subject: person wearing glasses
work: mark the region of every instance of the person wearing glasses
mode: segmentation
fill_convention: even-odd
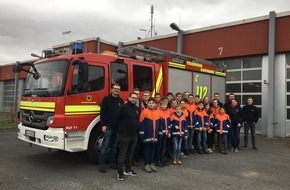
[[[137,176],[138,174],[132,170],[132,159],[136,143],[137,143],[138,130],[139,120],[139,109],[136,105],[137,100],[139,96],[133,92],[129,95],[127,103],[122,106],[117,112],[114,119],[114,125],[117,129],[118,138],[119,146],[118,169],[117,179],[120,181],[124,181],[124,175],[131,176]],[[125,164],[125,171],[124,168],[124,162]]]
[[[111,149],[110,154],[110,168],[115,169],[116,169],[116,161],[117,139],[117,134],[116,130],[113,125],[113,122],[114,116],[116,112],[123,104],[123,99],[119,97],[120,90],[121,88],[119,84],[115,83],[111,85],[111,94],[103,98],[103,100],[101,104],[101,108],[100,115],[102,129],[104,136],[102,143],[98,160],[99,170],[102,173],[106,173],[105,164],[105,158],[107,153],[107,149],[110,148]]]

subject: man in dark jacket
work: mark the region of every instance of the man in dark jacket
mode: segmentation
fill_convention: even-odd
[[[118,170],[117,179],[121,181],[124,180],[124,175],[137,176],[138,174],[131,169],[132,156],[133,156],[135,146],[137,141],[138,131],[139,118],[140,112],[139,114],[139,109],[136,105],[136,101],[138,97],[136,93],[131,93],[128,98],[128,102],[120,108],[117,112],[115,116],[114,123],[117,128],[119,145],[120,149],[118,161]],[[125,164],[125,171],[124,168],[124,162]]]
[[[117,138],[117,132],[113,125],[113,120],[116,112],[123,104],[123,100],[119,97],[120,89],[120,85],[118,84],[113,84],[111,87],[111,94],[103,98],[103,100],[101,105],[101,109],[100,113],[102,130],[104,133],[104,137],[102,143],[98,162],[99,166],[99,169],[101,173],[105,173],[106,171],[104,165],[105,158],[106,156],[107,150],[110,146],[111,151],[110,152],[110,167],[114,169],[116,168],[116,160]]]
[[[255,143],[255,125],[257,122],[259,118],[259,112],[257,108],[253,103],[253,101],[252,97],[248,97],[247,100],[247,106],[246,104],[243,108],[243,111],[245,119],[244,130],[244,147],[242,148],[247,148],[248,142],[248,138],[249,128],[251,131],[251,135],[252,147],[254,150],[258,150]]]
[[[227,109],[227,113],[230,117],[231,121],[231,130],[229,131],[231,134],[231,151],[237,153],[239,148],[240,142],[240,130],[244,121],[244,116],[243,111],[240,106],[235,99],[233,99],[231,100],[231,104]]]

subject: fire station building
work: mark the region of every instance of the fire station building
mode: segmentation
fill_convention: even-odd
[[[254,100],[255,105],[260,109],[261,117],[257,125],[257,132],[271,138],[275,136],[280,137],[290,137],[290,37],[289,33],[290,27],[290,12],[276,13],[273,11],[268,15],[239,21],[190,30],[184,31],[174,24],[170,27],[177,31],[171,34],[128,42],[120,42],[116,44],[97,38],[90,38],[74,43],[74,47],[70,48],[71,43],[63,44],[54,46],[52,49],[69,52],[69,49],[76,51],[80,49],[84,52],[101,53],[108,51],[116,52],[118,47],[139,44],[146,45],[204,59],[210,60],[219,67],[223,67],[227,69],[226,85],[226,94],[233,92],[237,100],[242,106],[246,104],[247,97],[251,96]],[[0,67],[0,113],[11,112],[15,105],[15,98],[19,99],[25,81],[26,73],[20,73],[19,78],[19,83],[15,83],[15,75],[12,71],[13,64],[9,64]],[[211,98],[214,92],[218,91],[218,87],[207,95]],[[24,62],[33,62],[38,59],[23,61]],[[223,102],[227,101],[225,97],[221,97]]]

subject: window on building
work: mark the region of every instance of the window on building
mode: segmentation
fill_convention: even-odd
[[[140,91],[149,90],[147,91],[152,91],[152,80],[153,82],[152,75],[152,68],[150,67],[141,66],[137,65],[134,65],[133,68],[133,74],[134,88],[139,88]]]
[[[226,79],[228,81],[241,81],[241,72],[239,71],[235,71],[233,72],[227,72]]]
[[[232,92],[235,94],[235,98],[241,105],[245,105],[247,102],[247,97],[249,96],[253,97],[255,103],[261,114],[262,94],[262,87],[261,89],[262,81],[262,56],[249,56],[245,57],[230,59],[221,60],[213,61],[221,65],[226,65],[227,70],[226,85],[226,91],[227,95]],[[289,85],[289,92],[290,90],[290,84]],[[290,76],[290,70],[289,72],[289,78]],[[290,62],[289,67],[290,69]],[[290,79],[289,82],[290,83]]]
[[[262,56],[254,56],[252,57],[247,57],[243,58],[243,68],[261,68],[262,64]]]
[[[290,120],[290,108],[288,108],[287,111],[287,120]]]
[[[286,92],[287,100],[287,120],[290,120],[290,53],[287,53],[286,56],[286,63],[287,79],[286,81],[287,85],[287,94]]]
[[[231,92],[236,93],[240,93],[241,91],[241,84],[239,83],[234,83],[232,84],[231,82],[230,84],[226,84],[226,92],[231,93]]]
[[[4,108],[4,112],[11,112],[13,110],[14,102],[14,94],[15,88],[14,90],[15,85],[15,81],[13,80],[9,80],[11,81],[4,81],[4,103],[3,101]]]
[[[243,92],[248,92],[246,93],[251,92],[261,92],[262,88],[261,87],[261,82],[257,82],[251,83],[252,82],[248,83],[244,83],[242,84],[243,88]]]
[[[226,67],[228,70],[233,69],[241,69],[241,59],[228,59],[224,61],[224,63]]]
[[[128,91],[128,69],[126,64],[120,63],[111,63],[111,75],[112,83],[118,83],[120,85],[121,89],[121,91]]]
[[[243,71],[243,80],[261,80],[261,70],[246,70],[248,71]]]

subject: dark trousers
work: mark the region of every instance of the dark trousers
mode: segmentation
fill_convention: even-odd
[[[227,137],[227,146],[228,148],[232,148],[233,147],[231,142],[232,138],[232,130],[233,130],[231,126],[228,130]]]
[[[144,153],[143,151],[144,160],[144,164],[145,166],[149,164],[149,165],[153,163],[154,154],[155,150],[155,143],[151,142],[147,143],[144,143],[143,146]]]
[[[133,158],[134,161],[139,162],[140,159],[142,158],[143,146],[142,140],[140,138],[138,134],[137,141],[134,151]]]
[[[158,141],[156,145],[155,152],[155,161],[158,162],[163,162],[164,153],[165,153],[166,144],[167,136],[165,135],[161,135],[163,136],[158,136]]]
[[[241,127],[239,127],[238,128],[237,123],[232,123],[231,130],[231,146],[234,148],[239,148],[240,142],[240,131]]]
[[[173,148],[172,149],[173,146],[172,141],[172,137],[170,138],[166,138],[166,144],[165,153],[165,157],[167,160],[171,160],[173,156],[172,150]]]
[[[209,134],[207,131],[207,143],[209,148],[213,148],[213,147],[215,144],[215,139],[216,133],[213,129]]]
[[[120,147],[119,151],[118,166],[119,173],[123,173],[124,167],[124,162],[125,164],[126,170],[131,170],[131,164],[134,151],[135,146],[137,141],[137,136],[130,137],[124,136],[120,136],[118,137],[119,143],[119,147]]]
[[[217,136],[219,144],[219,151],[221,152],[222,150],[226,151],[227,147],[227,138],[228,134],[226,133],[221,133],[223,134],[217,133]]]
[[[251,133],[251,137],[252,145],[253,148],[256,147],[255,142],[255,131],[256,133],[255,127],[255,123],[249,123],[251,124],[245,123],[244,126],[244,146],[247,147],[248,143],[248,134],[250,129]]]

